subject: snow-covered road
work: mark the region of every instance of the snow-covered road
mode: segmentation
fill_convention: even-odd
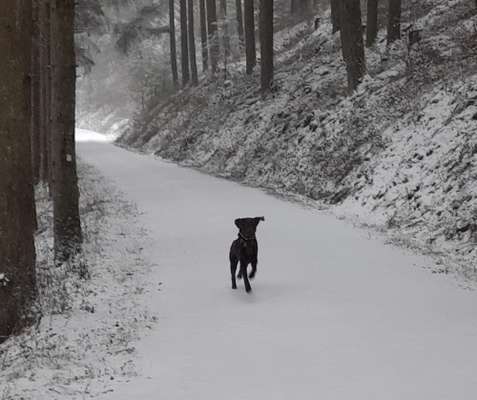
[[[114,392],[105,395],[104,399],[125,400],[266,400],[297,399],[458,400],[475,399],[477,392],[477,292],[460,289],[452,278],[430,273],[424,269],[431,261],[369,238],[367,233],[324,213],[281,200],[256,190],[118,148],[108,143],[84,142],[78,144],[81,158],[96,167],[116,184],[144,213],[142,218],[156,245],[145,251],[158,265],[150,281],[160,290],[153,290],[147,298],[160,322],[137,345],[140,376],[127,382],[117,382]],[[227,250],[237,233],[233,222],[236,217],[262,215],[267,219],[258,228],[260,252],[257,278],[252,282],[253,294],[246,294],[240,281],[238,291],[231,291]]]

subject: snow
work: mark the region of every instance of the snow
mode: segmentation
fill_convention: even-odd
[[[365,230],[359,230],[323,211],[279,199],[261,191],[180,167],[153,157],[130,152],[99,141],[79,142],[79,152],[83,160],[95,166],[123,192],[142,211],[138,221],[149,231],[152,241],[144,246],[144,256],[159,266],[149,272],[148,283],[161,289],[148,291],[146,305],[158,318],[158,323],[134,345],[138,375],[118,378],[111,383],[112,390],[96,398],[120,400],[161,398],[173,400],[208,399],[251,400],[274,399],[391,399],[423,400],[474,399],[477,388],[477,352],[475,341],[477,336],[476,291],[461,289],[450,277],[428,273],[434,266],[431,259],[383,243],[383,239]],[[266,220],[258,229],[260,252],[257,278],[252,282],[253,294],[247,295],[240,284],[237,291],[231,290],[227,255],[229,246],[237,233],[233,223],[235,217],[264,215]]]

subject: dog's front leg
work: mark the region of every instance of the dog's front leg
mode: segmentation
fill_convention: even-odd
[[[238,260],[230,257],[231,280],[232,278],[232,289],[236,289],[237,287],[236,282],[236,278],[235,276],[237,268],[238,262]]]
[[[241,261],[240,264],[240,272],[243,278],[244,282],[245,289],[248,294],[251,290],[251,287],[247,273],[247,267],[248,263],[246,262]]]
[[[250,274],[249,277],[251,279],[253,279],[255,277],[257,270],[257,260],[255,260],[250,264],[252,265],[252,269]]]

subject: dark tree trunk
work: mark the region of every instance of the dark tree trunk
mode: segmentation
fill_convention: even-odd
[[[169,0],[169,18],[170,40],[170,51],[171,67],[173,83],[175,88],[177,89],[179,85],[178,71],[177,62],[176,37],[175,24],[175,0]]]
[[[31,74],[32,84],[32,96],[31,100],[32,108],[32,135],[31,144],[33,176],[34,176],[34,183],[38,184],[40,180],[41,150],[40,146],[41,136],[41,129],[42,125],[41,120],[42,113],[41,106],[41,70],[42,66],[40,42],[40,11],[41,7],[40,0],[33,0],[33,31],[32,54],[32,70]]]
[[[367,47],[373,46],[375,42],[377,37],[378,27],[378,0],[367,0],[367,12],[366,35],[366,43]]]
[[[361,82],[366,70],[364,48],[360,0],[341,0],[340,15],[340,25],[343,56],[346,63],[349,91],[354,91]]]
[[[27,316],[35,294],[34,203],[31,155],[31,139],[30,90],[32,19],[31,1],[4,0],[0,1],[0,54],[0,101],[2,105],[9,105],[0,107],[0,282],[0,343],[30,322]]]
[[[311,4],[310,0],[291,0],[290,5],[290,11],[292,15],[298,15],[302,17],[311,16]]]
[[[401,23],[401,0],[389,0],[388,20],[387,43],[390,44],[397,40],[401,39],[401,31],[400,27]]]
[[[331,13],[332,31],[334,33],[338,32],[340,29],[341,17],[340,19],[341,5],[340,7],[341,0],[330,0],[331,9]]]
[[[207,18],[209,39],[210,53],[211,68],[213,73],[217,72],[218,59],[219,55],[219,44],[217,30],[217,21],[216,0],[207,0]]]
[[[189,54],[191,70],[192,80],[192,85],[198,85],[198,76],[196,58],[195,36],[194,27],[194,9],[193,0],[188,0],[188,27],[189,49]]]
[[[244,42],[244,26],[243,17],[242,4],[242,0],[236,0],[236,9],[237,25],[237,29],[240,46],[243,46]]]
[[[261,56],[261,86],[262,92],[266,92],[270,91],[273,80],[273,31],[273,0],[260,0],[260,34]]]
[[[49,157],[48,138],[50,131],[50,83],[49,79],[50,67],[50,30],[49,21],[50,5],[49,1],[40,0],[39,6],[40,38],[40,87],[41,93],[40,106],[41,110],[40,117],[41,115],[40,144],[40,180],[44,183],[49,183]]]
[[[180,0],[180,15],[181,37],[181,55],[182,83],[184,87],[189,83],[190,79],[189,62],[188,37],[187,16],[187,0]]]
[[[207,18],[206,13],[205,0],[200,0],[199,6],[200,10],[200,23],[201,33],[202,67],[203,71],[206,71],[208,68],[208,51],[207,28]]]
[[[75,0],[54,0],[53,4],[51,21],[52,31],[53,62],[55,66],[53,76],[52,108],[53,112],[52,141],[53,204],[54,216],[55,257],[57,264],[66,261],[77,255],[81,248],[82,236],[79,211],[79,195],[76,162],[75,137],[75,99],[76,77],[76,65],[74,41],[74,18]]]
[[[256,65],[256,54],[255,31],[254,8],[254,0],[244,0],[244,12],[245,34],[246,65],[246,74],[252,74],[253,70]]]

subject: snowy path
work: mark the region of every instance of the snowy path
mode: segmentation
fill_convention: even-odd
[[[366,233],[322,213],[274,198],[259,191],[126,151],[106,143],[85,142],[78,145],[83,160],[98,167],[106,177],[111,178],[144,213],[144,224],[151,232],[157,245],[146,252],[159,264],[151,282],[164,282],[162,289],[150,294],[149,300],[160,322],[137,346],[141,376],[128,382],[118,382],[115,390],[103,398],[118,400],[279,400],[283,399],[424,400],[474,399],[477,391],[477,292],[460,290],[452,279],[430,273],[421,268],[431,261],[367,238]],[[241,282],[237,291],[231,291],[227,253],[230,242],[237,236],[233,221],[237,216],[266,216],[258,231],[260,254],[257,278],[252,283],[254,294],[246,295]]]

